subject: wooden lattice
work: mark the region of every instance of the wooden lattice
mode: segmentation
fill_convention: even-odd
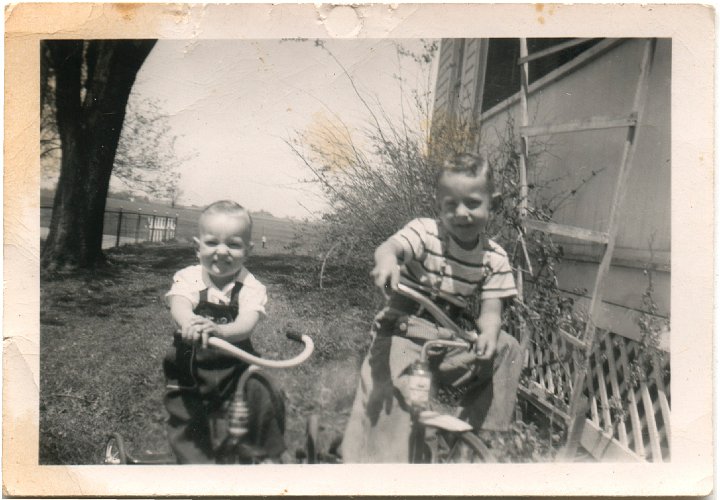
[[[647,371],[641,366],[633,370],[632,365],[638,362],[639,343],[620,336],[598,332],[596,343],[591,356],[587,390],[590,398],[590,418],[594,424],[625,448],[631,450],[640,458],[657,462],[669,459],[670,397],[669,390],[669,355],[665,354],[652,357],[652,365]]]
[[[582,366],[587,366],[588,370],[584,392],[589,401],[584,437],[587,442],[602,442],[602,446],[590,446],[590,453],[600,460],[607,450],[612,448],[612,456],[653,461],[667,461],[670,457],[670,386],[669,353],[660,351],[652,359],[650,368],[641,364],[639,342],[611,333],[598,331],[590,358],[585,365],[576,340],[561,331],[549,333],[534,333],[544,338],[530,337],[525,360],[525,376],[521,381],[521,392],[545,411],[559,417],[559,421],[569,422],[568,408],[575,373]]]

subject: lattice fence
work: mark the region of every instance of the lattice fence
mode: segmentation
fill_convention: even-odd
[[[668,461],[670,457],[670,354],[662,351],[652,358],[652,366],[649,370],[641,366],[639,342],[608,332],[597,331],[595,343],[589,361],[587,384],[583,389],[590,402],[581,443],[590,454],[599,459],[604,458],[630,460]],[[542,334],[545,338],[530,337],[525,362],[525,375],[521,383],[521,392],[544,411],[567,423],[571,419],[567,413],[575,372],[583,361],[579,341],[563,331]]]

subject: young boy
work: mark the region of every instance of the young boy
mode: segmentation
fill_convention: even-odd
[[[252,331],[265,314],[266,289],[243,265],[253,246],[251,241],[252,221],[247,210],[233,201],[218,201],[206,207],[199,217],[199,234],[194,239],[199,264],[186,267],[175,274],[172,287],[166,296],[173,318],[179,329],[175,336],[173,347],[164,360],[164,371],[168,383],[164,403],[169,414],[168,439],[179,463],[211,463],[215,461],[214,449],[227,435],[226,427],[212,425],[213,417],[220,414],[232,400],[238,380],[247,365],[210,348],[203,348],[199,342],[211,335],[222,338],[249,352],[254,353],[250,338]],[[266,457],[279,457],[284,450],[284,405],[261,383],[251,378],[246,387],[250,407],[249,432],[245,442],[263,451]]]
[[[376,317],[372,328],[373,342],[361,369],[361,379],[343,441],[342,449],[344,462],[407,462],[411,417],[406,406],[409,368],[419,355],[423,339],[439,331],[436,325],[418,311],[418,306],[402,296],[393,293],[401,277],[428,290],[430,296],[456,319],[466,313],[461,306],[480,288],[481,311],[475,322],[478,334],[473,352],[451,351],[435,362],[436,380],[447,385],[462,380],[466,391],[462,402],[475,429],[505,430],[511,422],[521,370],[520,348],[516,340],[500,329],[503,300],[517,295],[511,268],[504,249],[486,237],[485,230],[493,206],[497,200],[491,167],[484,156],[464,153],[457,155],[445,162],[439,174],[436,196],[439,210],[439,219],[420,218],[413,220],[377,248],[372,274],[375,284],[385,292],[389,286],[391,293],[385,306]]]

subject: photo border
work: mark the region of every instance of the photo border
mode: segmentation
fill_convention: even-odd
[[[358,494],[527,495],[681,495],[708,494],[713,486],[713,361],[714,245],[714,11],[711,7],[695,5],[532,5],[389,4],[359,5],[84,4],[55,3],[6,5],[5,73],[4,232],[5,272],[3,383],[3,491],[12,496],[301,495]],[[39,174],[39,40],[46,38],[172,38],[176,39],[345,38],[520,37],[672,37],[672,264],[671,319],[676,334],[671,339],[672,386],[672,457],[670,463],[512,464],[476,465],[439,466],[401,465],[162,466],[38,466],[39,306]]]

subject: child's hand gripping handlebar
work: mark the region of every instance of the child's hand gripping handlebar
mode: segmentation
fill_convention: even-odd
[[[273,368],[277,369],[286,368],[290,368],[299,365],[309,358],[314,349],[314,344],[312,340],[309,336],[300,334],[295,332],[286,332],[287,338],[304,344],[304,350],[293,358],[282,360],[271,360],[258,357],[253,355],[218,337],[209,337],[207,340],[207,345],[215,349],[220,350],[227,354],[250,364],[266,368]]]
[[[438,322],[442,326],[452,331],[456,337],[474,345],[477,338],[477,333],[473,331],[467,331],[459,326],[439,307],[427,296],[419,290],[418,292],[418,287],[406,280],[401,278],[397,288],[397,292],[406,297],[411,299],[419,304],[433,316]],[[444,299],[453,302],[458,302],[458,299],[452,298],[452,300],[445,294],[439,296]]]

